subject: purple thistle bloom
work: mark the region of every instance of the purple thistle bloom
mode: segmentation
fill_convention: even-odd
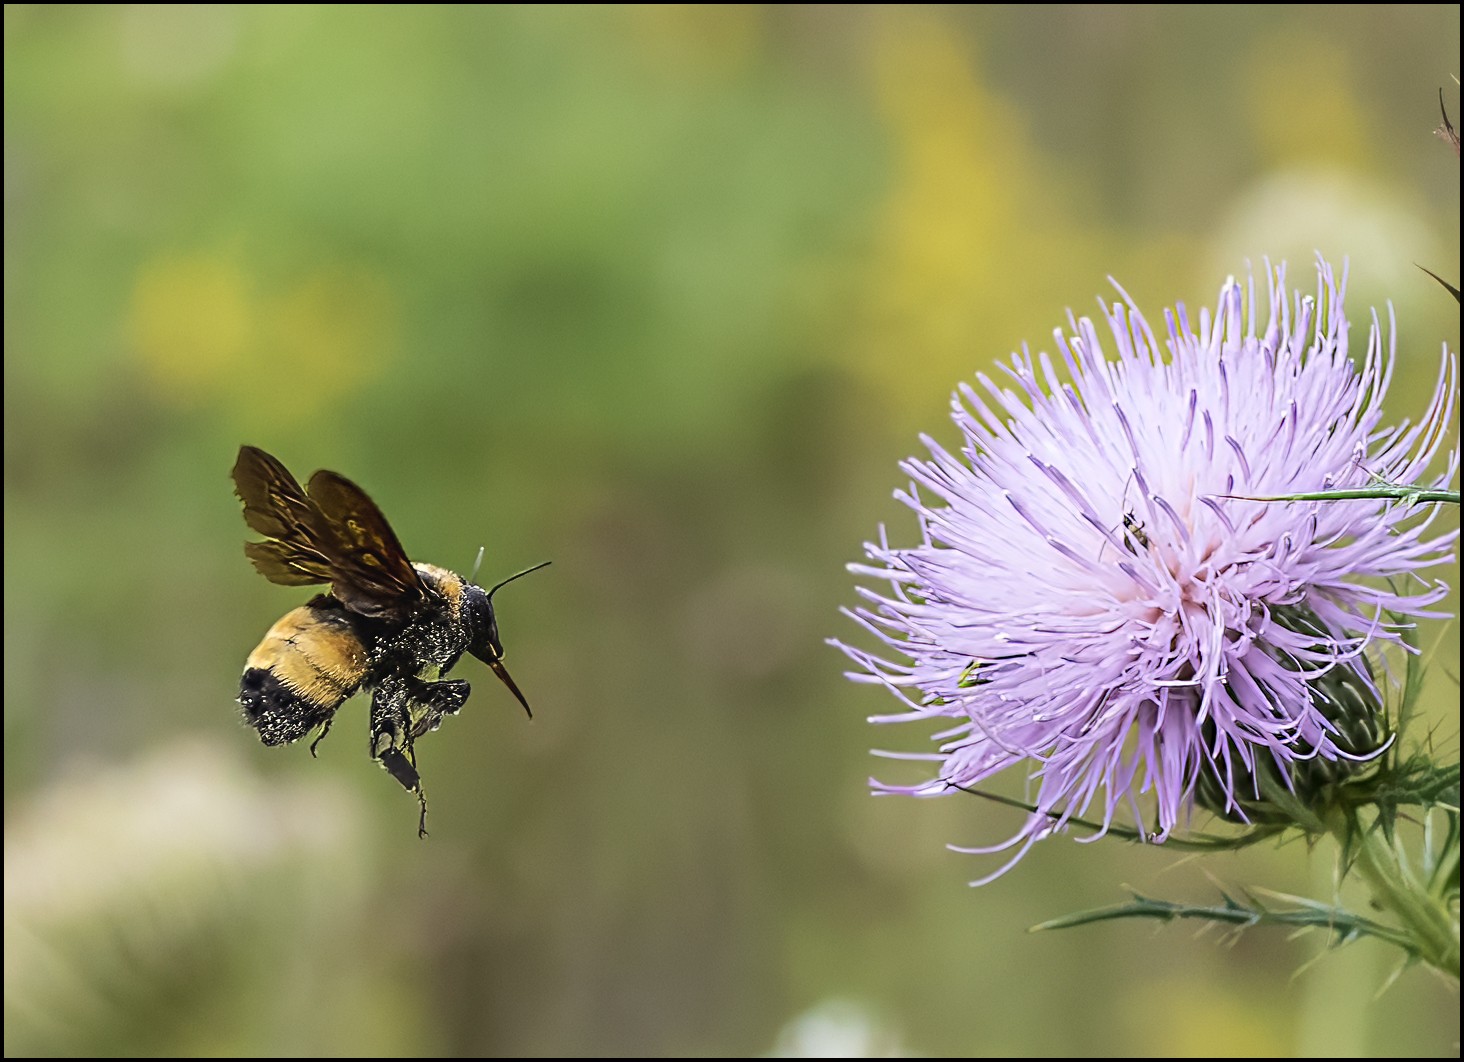
[[[1446,347],[1434,396],[1419,425],[1383,426],[1382,402],[1395,364],[1392,327],[1386,344],[1374,313],[1364,356],[1351,359],[1341,285],[1321,259],[1315,298],[1288,291],[1283,268],[1271,275],[1268,318],[1259,322],[1253,284],[1226,283],[1214,312],[1167,311],[1163,347],[1128,295],[1104,314],[1111,356],[1092,321],[1068,319],[1071,335],[1055,332],[1059,361],[1024,350],[1003,367],[1010,387],[979,374],[953,397],[953,417],[964,438],[958,455],[922,435],[931,457],[903,461],[911,489],[895,494],[919,516],[922,542],[909,549],[866,543],[869,564],[849,569],[889,585],[880,592],[859,588],[867,604],[847,613],[909,662],[892,660],[834,641],[861,669],[848,677],[886,686],[908,709],[871,722],[941,721],[938,752],[894,756],[939,762],[938,778],[913,786],[873,785],[880,792],[934,795],[977,786],[1009,767],[1025,762],[1034,812],[1014,838],[978,852],[1018,849],[989,882],[1073,816],[1097,817],[1106,831],[1122,803],[1158,842],[1187,821],[1200,781],[1216,782],[1237,819],[1261,770],[1366,758],[1379,748],[1351,749],[1322,708],[1340,676],[1380,706],[1369,650],[1398,639],[1397,617],[1421,615],[1448,590],[1415,574],[1451,557],[1455,531],[1427,537],[1436,506],[1424,518],[1397,500],[1265,501],[1242,498],[1419,481],[1445,442],[1456,390],[1454,359]],[[1432,486],[1447,486],[1459,464],[1456,445]]]

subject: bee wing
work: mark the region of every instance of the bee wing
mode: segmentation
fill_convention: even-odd
[[[385,516],[358,485],[333,472],[322,470],[313,474],[308,485],[309,501],[318,509],[330,541],[326,549],[332,569],[333,594],[350,610],[367,617],[402,619],[414,613],[427,599],[428,589],[411,563]]]
[[[325,521],[318,508],[283,464],[269,454],[255,447],[242,446],[232,472],[237,494],[243,502],[245,522],[253,530],[271,541],[246,543],[245,552],[258,571],[272,582],[284,585],[305,585],[331,582],[334,568],[320,537]]]

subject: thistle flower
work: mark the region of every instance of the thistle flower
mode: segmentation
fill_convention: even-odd
[[[1167,313],[1164,347],[1127,294],[1103,314],[1112,356],[1092,321],[1069,318],[1070,334],[1054,332],[1058,359],[1024,350],[1003,366],[1007,387],[980,373],[953,396],[953,418],[963,437],[959,454],[922,435],[931,456],[903,461],[911,486],[895,495],[918,514],[922,541],[909,549],[866,543],[867,564],[849,568],[888,587],[859,590],[867,604],[847,613],[904,659],[890,659],[835,641],[859,668],[848,677],[887,686],[906,709],[871,722],[936,721],[939,751],[892,756],[938,762],[937,777],[915,785],[873,785],[880,792],[934,795],[980,785],[1011,766],[1026,766],[1032,812],[1016,835],[998,846],[957,851],[1017,851],[986,882],[1006,871],[1036,842],[1081,815],[1109,828],[1124,804],[1149,841],[1162,841],[1187,823],[1196,802],[1238,822],[1253,819],[1267,777],[1295,791],[1311,777],[1332,778],[1388,744],[1375,650],[1398,639],[1399,620],[1424,615],[1448,590],[1418,573],[1450,556],[1456,532],[1429,532],[1433,516],[1393,500],[1265,501],[1262,497],[1420,479],[1444,444],[1456,388],[1454,359],[1446,347],[1432,401],[1418,425],[1384,426],[1382,402],[1394,368],[1394,329],[1385,337],[1374,313],[1364,355],[1351,358],[1342,282],[1320,258],[1315,298],[1287,290],[1284,267],[1270,273],[1269,313],[1258,317],[1253,283],[1226,282],[1215,309],[1193,322],[1182,305]],[[1459,464],[1456,446],[1434,483],[1446,485]]]

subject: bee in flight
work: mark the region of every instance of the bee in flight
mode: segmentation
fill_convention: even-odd
[[[370,754],[420,803],[419,835],[424,836],[427,805],[416,764],[414,742],[461,708],[471,692],[468,681],[443,678],[466,652],[487,664],[531,716],[530,706],[506,670],[491,596],[505,584],[549,564],[543,563],[509,577],[487,591],[449,570],[410,561],[381,511],[358,486],[335,472],[319,470],[304,489],[279,460],[256,447],[242,446],[232,473],[247,525],[267,541],[245,543],[245,554],[269,581],[288,586],[329,584],[329,590],[290,612],[273,625],[247,659],[238,697],[245,720],[268,746],[290,743],[321,727],[310,752],[325,738],[339,706],[359,689],[371,691]]]

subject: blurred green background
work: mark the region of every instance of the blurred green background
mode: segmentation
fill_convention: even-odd
[[[921,430],[946,438],[953,385],[1107,297],[1110,273],[1148,310],[1210,302],[1225,278],[1270,255],[1310,288],[1313,250],[1351,259],[1354,323],[1391,298],[1401,326],[1395,417],[1419,414],[1458,311],[1413,263],[1458,279],[1458,165],[1435,136],[1440,85],[1457,119],[1458,6],[852,8],[683,6],[602,8],[30,7],[5,8],[5,1045],[7,1054],[980,1054],[1455,1054],[1460,1030],[1455,990],[1414,969],[1380,995],[1395,956],[1367,942],[1315,961],[1323,941],[1258,930],[1235,939],[1134,923],[1028,936],[1032,923],[1141,892],[1197,900],[1247,882],[1327,896],[1331,854],[1298,846],[1194,864],[1173,851],[1051,841],[990,887],[965,887],[992,865],[943,849],[1007,837],[1014,813],[973,800],[870,799],[871,747],[923,748],[926,735],[865,724],[894,702],[847,681],[826,636],[860,637],[836,609],[855,600],[848,563],[883,520],[910,542],[914,521],[889,497]],[[484,667],[460,666],[477,691],[465,711],[420,745],[433,837],[417,840],[415,802],[368,760],[364,701],[348,703],[320,753],[261,747],[233,702],[242,661],[272,621],[306,597],[254,575],[228,472],[242,442],[270,449],[299,474],[332,467],[367,487],[415,557],[465,571],[485,545],[484,583],[546,558],[555,564],[497,596],[510,669],[536,709],[532,724]],[[1449,638],[1431,691],[1445,746],[1457,743],[1457,648]]]

